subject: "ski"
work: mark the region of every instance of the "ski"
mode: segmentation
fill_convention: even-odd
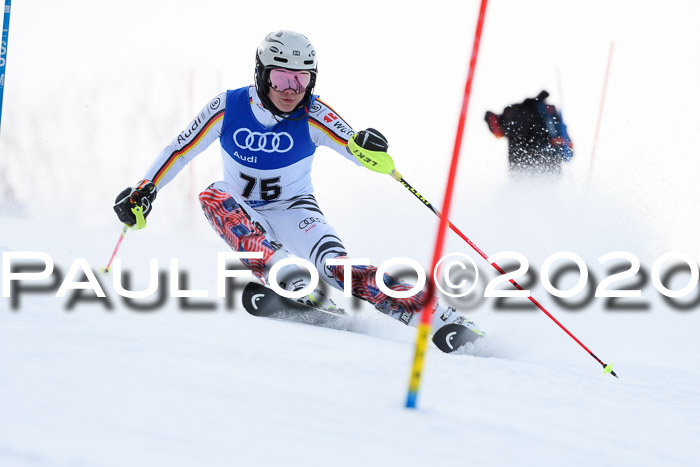
[[[432,337],[433,343],[442,351],[446,353],[451,353],[461,348],[469,342],[473,342],[485,336],[483,332],[478,332],[468,327],[454,323],[450,323],[438,329]]]
[[[291,299],[286,298],[279,295],[269,288],[257,282],[249,282],[245,287],[242,293],[242,301],[244,309],[253,316],[291,321],[318,326],[333,327],[347,323],[350,315],[340,308],[330,310],[303,304]],[[431,338],[434,343],[442,352],[449,353],[458,350],[468,343],[484,337],[484,333],[462,325],[451,323],[439,328]]]
[[[279,295],[269,288],[257,282],[248,282],[242,293],[242,301],[244,309],[250,314],[258,317],[262,317],[294,321],[319,326],[329,326],[348,319],[350,315],[340,308],[332,310],[306,305]]]

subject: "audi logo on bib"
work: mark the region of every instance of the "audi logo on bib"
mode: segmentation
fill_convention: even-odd
[[[288,152],[293,147],[294,142],[290,134],[286,132],[277,133],[273,132],[260,133],[252,131],[247,128],[239,128],[233,135],[233,141],[239,148],[251,151],[262,151],[267,153],[271,153],[275,152],[282,153]]]

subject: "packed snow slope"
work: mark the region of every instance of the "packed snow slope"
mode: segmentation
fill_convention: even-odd
[[[117,295],[109,278],[101,279],[111,308],[87,291],[70,291],[65,298],[55,298],[56,278],[38,282],[55,290],[47,293],[19,292],[19,305],[3,298],[0,316],[0,465],[76,465],[105,466],[140,465],[462,465],[692,465],[699,460],[695,444],[699,431],[700,383],[697,332],[700,316],[695,308],[684,311],[671,308],[650,285],[643,289],[644,310],[605,310],[600,299],[575,312],[558,307],[539,286],[532,292],[606,363],[613,363],[620,380],[603,374],[603,369],[541,312],[496,310],[493,299],[486,299],[468,313],[491,337],[459,355],[447,355],[430,346],[416,411],[404,408],[416,332],[366,306],[355,307],[352,321],[339,330],[251,317],[239,305],[240,287],[232,291],[233,305],[216,298],[216,253],[225,249],[218,238],[144,232],[127,233],[120,255],[125,269],[133,275],[133,290],[143,290],[148,282],[148,258],[158,258],[160,270],[168,271],[170,258],[179,258],[181,271],[188,273],[187,289],[208,291],[210,299],[191,299],[185,306],[172,298],[148,311],[135,309]],[[113,229],[95,230],[4,218],[4,253],[40,250],[54,258],[61,281],[76,258],[84,258],[96,269],[106,261],[117,234]],[[585,244],[589,233],[572,234],[576,244]],[[535,217],[544,222],[559,211],[547,211]]]
[[[354,315],[340,330],[251,317],[239,303],[242,281],[224,298],[217,298],[217,253],[227,250],[196,206],[196,193],[221,176],[218,148],[213,146],[158,195],[147,229],[127,233],[118,255],[135,291],[149,286],[149,260],[156,259],[163,276],[157,292],[168,294],[170,260],[178,259],[182,288],[207,291],[208,298],[123,300],[108,277],[98,277],[107,298],[97,300],[90,290],[71,290],[61,299],[55,292],[74,264],[104,267],[121,232],[110,206],[119,190],[138,181],[155,156],[215,93],[252,83],[253,50],[265,34],[280,27],[302,31],[315,43],[321,64],[317,92],[357,129],[373,126],[388,136],[397,167],[414,187],[440,208],[479,2],[404,2],[399,22],[394,2],[308,2],[291,9],[289,2],[135,1],[40,0],[13,4],[0,149],[0,251],[5,265],[13,253],[43,252],[55,261],[54,275],[33,284],[26,280],[0,300],[0,466],[281,466],[453,466],[687,466],[700,464],[696,441],[700,436],[700,285],[682,298],[667,300],[654,283],[655,273],[673,291],[692,283],[687,264],[672,274],[672,262],[654,268],[667,252],[699,261],[696,181],[700,160],[689,145],[700,126],[700,62],[699,5],[688,0],[641,8],[635,1],[525,2],[492,0],[489,4],[450,221],[488,254],[517,251],[528,259],[532,275],[522,280],[546,309],[621,377],[613,378],[554,322],[523,299],[503,301],[482,296],[495,271],[452,232],[445,250],[474,258],[481,274],[475,291],[464,299],[446,300],[476,321],[490,336],[456,355],[445,355],[430,345],[416,410],[404,409],[416,332],[365,305],[332,295]],[[429,266],[437,218],[396,181],[354,166],[321,148],[313,172],[318,202],[354,257],[369,257],[375,265],[400,256]],[[481,116],[544,90],[562,110],[577,151],[560,180],[514,183],[507,175],[505,143],[490,135]],[[583,292],[558,300],[545,290],[541,273],[549,256],[565,250],[583,259],[590,274]],[[609,287],[642,291],[640,297],[615,300],[591,296],[602,281],[630,264],[620,259],[602,264],[599,257],[622,250],[640,259],[640,272]],[[591,156],[610,42],[615,45],[596,157]],[[574,287],[579,275],[558,262],[547,277],[562,290]]]

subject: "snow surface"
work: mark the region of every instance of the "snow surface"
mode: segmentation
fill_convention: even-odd
[[[101,279],[112,309],[101,302],[54,297],[54,293],[20,294],[17,310],[8,297],[0,299],[0,466],[459,465],[687,466],[700,464],[700,365],[698,287],[681,303],[691,303],[685,310],[670,306],[647,280],[641,286],[644,309],[610,311],[600,297],[578,311],[557,303],[536,279],[532,294],[603,361],[613,363],[620,380],[603,374],[600,366],[540,311],[498,311],[492,298],[458,303],[490,336],[459,355],[446,355],[430,347],[416,410],[404,408],[416,332],[356,302],[342,302],[356,313],[345,331],[255,318],[216,295],[216,253],[226,250],[191,200],[207,184],[220,178],[218,147],[213,146],[159,196],[147,230],[127,233],[119,255],[138,289],[148,285],[148,258],[158,258],[161,270],[177,257],[191,289],[208,290],[211,298],[192,300],[211,309],[186,309],[173,298],[153,311],[134,311],[118,297],[108,279]],[[63,276],[77,258],[85,258],[95,271],[107,261],[121,230],[110,209],[116,193],[138,180],[157,153],[215,93],[251,83],[254,48],[266,33],[279,27],[304,31],[316,45],[321,62],[317,92],[357,129],[372,126],[388,135],[396,164],[409,182],[438,207],[441,202],[479,2],[404,2],[399,22],[395,2],[306,2],[293,7],[288,2],[134,1],[40,0],[14,3],[0,146],[0,252],[42,251],[51,255]],[[647,274],[661,254],[679,250],[700,261],[697,233],[699,159],[692,142],[700,127],[700,56],[699,5],[689,0],[644,5],[633,1],[526,2],[492,0],[488,8],[451,220],[485,252],[519,251],[538,272],[549,254],[570,250],[583,258],[598,282],[611,273],[597,258],[618,249],[636,254]],[[320,150],[313,170],[317,198],[353,256],[370,257],[375,265],[401,255],[429,265],[437,220],[395,181],[345,163],[329,151]],[[563,178],[555,183],[511,183],[506,172],[506,143],[490,136],[481,116],[543,90],[549,90],[551,102],[561,106],[577,151]],[[610,41],[615,47],[597,154],[590,160]],[[495,273],[452,233],[445,250],[473,256],[483,274],[478,293]],[[675,289],[688,279],[676,277]]]

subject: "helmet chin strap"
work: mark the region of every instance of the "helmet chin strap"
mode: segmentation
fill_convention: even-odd
[[[273,113],[274,117],[281,119],[277,121],[285,120],[292,121],[296,121],[301,120],[305,118],[308,112],[306,111],[302,112],[298,117],[292,118],[291,115],[292,115],[301,109],[306,109],[306,105],[304,103],[300,103],[299,106],[289,113],[281,113],[277,114]]]
[[[305,108],[310,100],[310,93],[307,92],[309,95],[305,95],[304,99],[290,112],[283,112],[278,109],[267,95],[262,95],[259,88],[256,85],[256,91],[261,102],[264,108],[272,113],[277,118],[286,119],[292,121],[300,120],[305,118],[307,112],[302,113],[299,117],[291,118],[291,116],[299,110]]]

